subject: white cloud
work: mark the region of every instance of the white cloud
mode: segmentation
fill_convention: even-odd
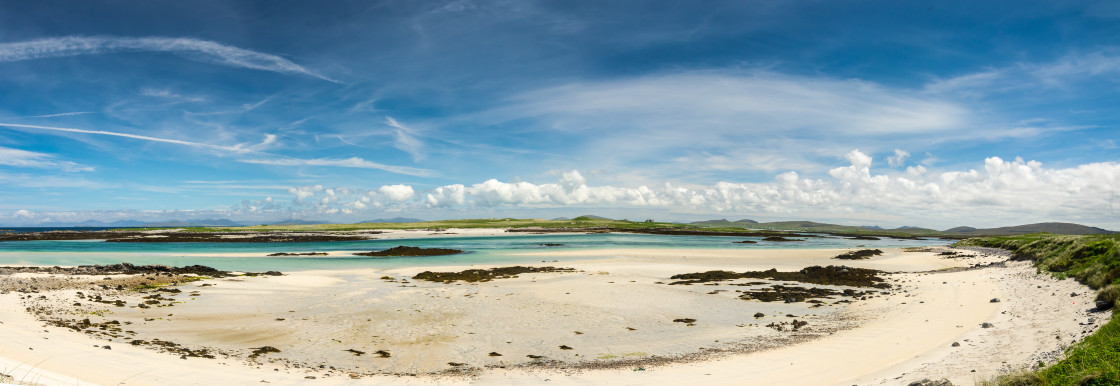
[[[386,171],[399,174],[418,176],[432,176],[436,174],[434,171],[426,169],[382,164],[373,162],[355,157],[343,159],[331,159],[327,158],[311,159],[285,158],[261,159],[243,159],[238,161],[245,163],[284,166],[323,166],[374,169]]]
[[[323,191],[323,185],[310,185],[308,186],[295,187],[288,189],[288,193],[295,195],[297,201],[303,201],[309,198],[314,197],[317,192]]]
[[[0,147],[0,165],[31,168],[49,169],[70,172],[83,172],[94,171],[93,167],[83,165],[69,161],[55,161],[53,155],[10,148]]]
[[[68,36],[0,44],[0,62],[7,62],[84,55],[95,55],[119,52],[166,52],[182,54],[191,59],[233,67],[305,75],[337,83],[337,81],[309,70],[282,57],[226,45],[210,41],[188,38],[148,37]]]
[[[386,197],[391,201],[402,202],[411,199],[414,195],[414,191],[412,187],[407,185],[387,185],[385,186],[381,186],[377,191]]]
[[[31,116],[9,117],[4,119],[12,119],[33,118],[50,118],[68,116],[82,115],[89,114],[93,114],[93,112],[70,112],[66,113],[61,113],[42,115]]]
[[[625,167],[636,164],[659,169],[662,175],[704,172],[725,176],[727,171],[779,171],[794,167],[822,168],[820,157],[860,146],[870,153],[889,151],[905,142],[973,136],[990,128],[968,105],[959,104],[956,100],[920,90],[893,88],[866,81],[787,75],[763,70],[745,71],[682,71],[603,81],[583,81],[521,93],[504,100],[498,108],[457,118],[439,125],[444,127],[516,125],[516,130],[546,132],[560,144],[574,143],[579,145],[557,150],[575,157],[593,157],[604,167]]]
[[[898,149],[894,149],[894,156],[887,157],[888,163],[891,167],[899,167],[903,165],[908,157],[910,157],[910,153],[904,150]]]
[[[437,187],[436,189],[426,195],[426,205],[429,207],[449,207],[457,205],[462,205],[465,201],[464,185],[459,184]]]
[[[845,155],[849,165],[832,168],[825,179],[806,178],[793,171],[778,174],[771,182],[753,183],[721,182],[705,186],[679,186],[669,183],[633,187],[593,186],[577,171],[562,172],[556,183],[504,182],[492,179],[468,186],[455,184],[438,187],[418,195],[407,185],[384,186],[358,200],[349,199],[331,200],[316,208],[321,212],[328,209],[379,210],[390,204],[394,210],[514,208],[661,208],[680,212],[797,218],[826,215],[868,218],[904,218],[917,224],[948,227],[958,225],[997,226],[1046,221],[1085,222],[1102,226],[1120,226],[1116,192],[1120,190],[1120,163],[1092,163],[1064,169],[1047,169],[1040,162],[1017,159],[1009,161],[996,157],[986,158],[980,170],[931,172],[921,165],[910,166],[902,173],[877,174],[872,171],[873,158],[858,150],[854,150]],[[409,193],[395,196],[387,192],[390,188]],[[321,192],[314,192],[316,200],[330,196]]]
[[[246,152],[247,150],[237,146],[226,146],[172,139],[154,137],[125,133],[97,130],[91,130],[33,125],[5,123],[0,123],[0,126],[8,127],[66,132],[113,136],[143,140],[148,141],[168,143],[219,150],[235,152]]]
[[[414,161],[422,160],[425,156],[423,151],[424,143],[418,139],[414,130],[401,124],[392,117],[386,117],[385,124],[395,128],[395,140],[394,147],[411,155]]]

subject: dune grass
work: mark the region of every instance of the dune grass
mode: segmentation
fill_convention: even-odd
[[[1043,234],[1016,236],[975,238],[964,240],[954,245],[992,247],[1010,250],[1015,258],[1032,260],[1040,272],[1049,272],[1060,278],[1073,278],[1094,289],[1100,290],[1097,299],[1112,302],[1114,311],[1120,300],[1120,235],[1086,235],[1074,236]],[[1114,312],[1112,318],[1099,330],[1068,349],[1065,358],[1058,362],[1037,370],[1005,375],[980,384],[1005,386],[1028,385],[1120,385],[1120,317]]]

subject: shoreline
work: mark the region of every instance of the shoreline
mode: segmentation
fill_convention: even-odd
[[[1000,261],[1002,257],[947,259],[930,252],[891,252],[868,260],[837,260],[828,258],[844,250],[675,250],[612,249],[613,258],[566,262],[562,265],[582,270],[581,274],[536,274],[484,283],[451,285],[402,280],[427,267],[334,271],[298,271],[279,277],[215,280],[212,287],[198,287],[202,282],[186,285],[202,295],[169,311],[188,322],[175,328],[134,329],[170,340],[229,342],[231,337],[262,345],[270,343],[284,351],[276,355],[298,362],[298,354],[267,339],[286,328],[267,318],[245,319],[245,312],[270,314],[313,300],[321,303],[325,294],[340,307],[316,309],[296,316],[340,323],[355,323],[352,310],[417,305],[418,315],[432,314],[436,326],[455,320],[474,323],[491,320],[484,330],[445,330],[461,348],[501,351],[502,357],[488,357],[482,352],[465,356],[473,369],[452,377],[405,377],[363,374],[358,379],[392,383],[470,382],[506,384],[544,381],[567,383],[662,383],[693,381],[702,373],[706,383],[731,383],[745,376],[763,383],[841,383],[855,379],[860,383],[891,384],[930,367],[958,370],[962,350],[998,350],[1004,341],[1038,329],[1054,341],[1049,326],[1015,325],[1005,311],[1020,318],[1067,319],[1068,307],[1048,313],[1029,308],[1024,296],[1009,297],[1013,283],[1069,284],[1035,276],[1033,269],[1014,262],[1007,267],[967,268],[979,262]],[[115,341],[111,351],[93,347],[99,341],[69,331],[39,328],[11,294],[0,295],[5,311],[1,338],[37,346],[25,353],[7,344],[0,348],[0,357],[35,364],[48,351],[40,368],[49,371],[72,369],[54,364],[68,349],[94,357],[127,358],[163,374],[138,376],[132,382],[149,383],[164,381],[202,364],[216,381],[294,383],[312,375],[323,384],[354,381],[344,372],[307,372],[286,367],[257,369],[232,359],[181,359]],[[791,270],[826,264],[881,269],[902,288],[889,295],[852,303],[823,314],[804,306],[793,312],[788,306],[727,298],[742,287],[714,286],[671,287],[656,283],[675,273],[699,272],[714,268]],[[768,322],[784,321],[782,313],[802,315],[823,337],[791,345],[774,338],[780,347],[749,353],[714,353],[697,361],[676,361],[646,368],[641,358],[658,359],[664,353],[702,354],[700,347],[731,346],[744,336],[785,337],[764,327],[734,327],[755,322],[749,317],[728,316],[719,309],[766,310]],[[331,338],[315,337],[311,328],[297,328],[294,339],[323,339],[318,345],[334,346],[330,338],[347,342],[317,355],[333,355],[332,366],[375,362],[367,356],[339,356],[345,348],[372,353],[372,347],[358,347],[362,333],[347,339],[338,329]],[[595,370],[594,360],[584,367],[519,366],[516,352],[528,351],[570,364],[601,357],[619,363],[613,370]],[[470,332],[524,330],[524,325],[539,326],[539,332],[507,343],[500,337],[468,338]],[[848,364],[834,352],[854,347],[881,357]],[[406,345],[367,342],[367,346],[398,347],[388,350],[399,363],[408,361]],[[1094,324],[1057,327],[1071,338],[1103,324],[1103,316]],[[999,367],[953,375],[954,383],[998,371]],[[76,371],[98,383],[120,381],[96,376],[99,370],[81,366]],[[897,348],[872,336],[904,338],[911,347]],[[592,253],[580,250],[533,252],[535,256]],[[1034,351],[1003,358],[1029,365]],[[368,288],[386,275],[403,278],[372,290]],[[575,347],[571,352],[545,348],[549,340]],[[670,320],[694,316],[698,327],[685,327]],[[1040,342],[1016,344],[1046,352],[1056,351]],[[795,359],[790,367],[774,365],[792,358],[815,358],[813,366]],[[388,330],[416,335],[405,325],[394,325]],[[997,327],[985,330],[972,323],[990,321]],[[1060,298],[1064,302],[1092,295],[1083,287],[1081,296]],[[949,347],[946,339],[960,341],[965,349]],[[644,353],[640,359],[625,363],[629,353]],[[250,309],[231,305],[253,298]],[[926,327],[925,334],[914,338],[914,326]],[[443,266],[442,271],[486,266]],[[357,299],[386,299],[372,306]],[[610,349],[593,348],[597,341],[607,342]],[[942,310],[960,308],[960,314],[945,315]],[[642,303],[652,296],[664,299],[652,304]],[[440,351],[429,346],[421,351],[433,355]],[[988,303],[991,297],[1006,298],[998,303]],[[861,325],[843,329],[844,321]],[[446,311],[476,317],[449,316]],[[582,335],[568,335],[577,327]],[[759,364],[743,371],[743,364]],[[0,373],[13,362],[0,365]],[[391,296],[405,296],[395,303]],[[805,377],[807,370],[818,378]]]

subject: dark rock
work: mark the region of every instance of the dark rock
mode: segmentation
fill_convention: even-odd
[[[511,278],[524,273],[574,272],[577,271],[573,268],[539,267],[511,266],[513,267],[505,267],[493,268],[488,270],[480,269],[470,269],[458,272],[439,272],[425,271],[413,276],[413,279],[448,283],[459,280],[469,282],[484,282],[496,279]]]
[[[1114,304],[1115,303],[1107,300],[1095,300],[1095,305],[1098,310],[1107,310],[1113,307]]]
[[[741,241],[736,241],[732,243],[736,243],[749,244],[753,244],[757,243],[757,241],[747,240],[743,240]]]
[[[488,355],[492,357],[497,357],[502,356],[502,354],[495,352],[490,352]]]
[[[826,267],[816,266],[807,267],[797,272],[780,272],[775,269],[764,271],[751,271],[739,273],[728,271],[713,271],[673,275],[670,279],[679,280],[669,285],[692,284],[730,280],[745,278],[791,281],[814,284],[883,288],[891,288],[889,284],[877,276],[881,271],[870,269],[831,265]]]
[[[865,250],[854,251],[842,254],[834,257],[836,259],[856,260],[861,259],[868,259],[872,256],[880,255],[884,252],[878,249],[863,249]]]
[[[910,386],[954,386],[948,379],[943,378],[939,380],[932,380],[927,378],[919,381],[912,382],[907,385]]]
[[[432,256],[449,255],[463,253],[464,251],[456,249],[434,248],[425,248],[405,246],[398,246],[386,250],[358,253],[353,253],[357,256],[372,256],[376,257],[401,256]]]
[[[754,314],[755,319],[756,318],[760,318],[765,316],[766,315],[760,312],[758,312]]]
[[[272,353],[277,353],[282,351],[274,347],[270,346],[261,346],[263,347],[253,349],[253,350],[249,356],[249,358],[256,358],[262,355]]]
[[[273,257],[280,256],[327,256],[327,253],[319,252],[292,253],[281,252],[277,253],[268,254],[267,256]]]
[[[960,347],[960,343],[958,342],[953,342],[951,346],[952,347]]]
[[[780,236],[772,236],[762,239],[763,241],[780,242],[789,242],[804,241],[806,240],[798,239],[791,239]]]
[[[689,324],[695,323],[697,319],[687,318],[680,318],[678,319],[674,319],[673,322]]]
[[[999,303],[1000,301],[1000,299],[998,298],[992,298],[990,301],[990,303]]]
[[[991,328],[995,326],[991,323],[985,322],[981,324],[982,329],[983,328]]]

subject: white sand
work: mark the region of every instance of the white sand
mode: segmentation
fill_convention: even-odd
[[[1038,277],[1026,263],[967,271],[895,274],[889,279],[903,287],[890,295],[833,307],[808,308],[808,303],[766,303],[736,299],[735,286],[665,286],[672,274],[713,270],[795,270],[812,265],[840,264],[898,272],[915,272],[967,266],[983,259],[946,259],[927,252],[915,253],[893,250],[869,260],[845,261],[831,259],[839,250],[613,250],[547,251],[533,256],[613,256],[609,258],[563,263],[584,272],[531,274],[474,285],[380,280],[381,275],[407,278],[423,269],[297,272],[281,277],[220,279],[183,285],[177,306],[147,309],[104,307],[114,312],[107,319],[135,322],[124,329],[138,331],[137,339],[159,338],[192,346],[206,346],[242,353],[265,344],[282,349],[253,366],[242,359],[181,359],[120,341],[108,342],[62,328],[46,327],[26,312],[17,292],[0,297],[0,373],[44,384],[252,384],[302,384],[315,375],[315,383],[456,384],[646,384],[904,384],[917,379],[948,377],[956,384],[968,384],[1006,370],[1042,361],[1108,319],[1104,314],[1084,327],[1093,292],[1073,282]],[[700,348],[741,348],[790,336],[761,325],[791,320],[785,312],[809,322],[808,331],[826,334],[821,338],[761,352],[716,355],[704,361],[657,366],[634,365],[610,370],[484,369],[472,377],[420,377],[366,376],[351,380],[348,373],[430,371],[450,368],[446,362],[460,362],[476,367],[523,364],[530,354],[569,362],[614,356],[618,360],[696,353]],[[323,362],[340,370],[295,368],[269,358],[313,365]],[[45,301],[68,306],[73,291],[57,291]],[[697,318],[693,327],[671,321],[677,318]],[[390,350],[392,358],[375,358],[374,350]],[[846,323],[858,323],[858,327],[827,334]],[[440,267],[441,272],[480,267]],[[344,351],[349,348],[367,352],[359,357]],[[982,322],[994,323],[995,328],[979,328]],[[762,312],[767,316],[755,321],[753,313]],[[202,296],[187,296],[194,289]]]

